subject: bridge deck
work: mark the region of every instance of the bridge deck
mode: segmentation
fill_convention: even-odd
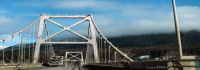
[[[0,66],[0,70],[15,70],[24,69],[37,68],[41,68],[43,66],[40,64],[35,64],[33,65],[20,65],[18,66],[14,65],[4,66]]]

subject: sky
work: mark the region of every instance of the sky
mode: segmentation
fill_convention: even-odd
[[[103,33],[107,36],[116,36],[133,35],[148,34],[161,33],[165,33],[174,32],[174,27],[172,7],[172,0],[0,0],[0,38],[2,38],[16,32],[37,19],[40,15],[40,14],[55,15],[84,15],[93,14],[94,20],[97,25]],[[200,0],[176,0],[177,11],[178,13],[178,18],[180,26],[180,30],[183,31],[200,30],[200,19]]]

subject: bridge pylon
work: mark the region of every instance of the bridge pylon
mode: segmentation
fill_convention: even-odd
[[[38,61],[38,59],[40,51],[40,46],[42,42],[42,35],[45,21],[45,17],[46,15],[45,14],[41,14],[40,16],[40,20],[38,32],[36,44],[34,55],[34,58],[33,63],[37,63]]]
[[[91,18],[93,18],[91,14],[89,16],[89,20],[88,18],[89,22],[88,34],[88,38],[91,40],[89,42],[91,43],[87,45],[87,49],[85,63],[100,63],[98,52],[97,46],[96,35],[95,31],[94,22],[92,21],[95,21]],[[95,56],[90,56],[93,55]]]
[[[99,58],[97,46],[96,35],[95,30],[95,26],[94,21],[92,15],[84,16],[47,16],[44,14],[43,13],[40,17],[40,21],[39,26],[37,38],[35,50],[34,54],[34,58],[33,63],[38,63],[39,58],[40,48],[41,44],[85,44],[87,45],[86,58],[85,62],[88,63],[100,63]],[[63,32],[65,32],[66,31],[70,32],[88,41],[84,42],[47,42],[47,40],[54,36],[59,34]],[[54,24],[63,29],[64,30],[62,30],[51,35],[46,38],[42,38],[43,31],[45,23],[45,21],[49,21]],[[79,22],[73,24],[70,26],[66,27],[50,19],[51,18],[82,18],[82,20],[78,21]],[[82,35],[71,30],[72,27],[73,29],[73,27],[78,25],[86,21],[87,21],[89,22],[88,31],[88,37],[86,37]]]

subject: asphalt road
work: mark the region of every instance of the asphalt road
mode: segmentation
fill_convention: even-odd
[[[26,70],[88,70],[80,66],[80,63],[73,62],[71,63],[66,63],[65,66],[61,66],[49,67],[33,68],[34,69],[23,69]]]

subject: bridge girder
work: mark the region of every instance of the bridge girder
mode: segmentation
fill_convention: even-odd
[[[91,63],[99,63],[100,61],[99,62],[99,57],[97,47],[96,37],[94,23],[93,24],[92,20],[93,22],[92,15],[84,16],[59,16],[61,17],[57,16],[47,16],[44,14],[43,13],[40,17],[40,21],[39,26],[37,38],[35,51],[34,54],[34,58],[33,63],[38,63],[39,54],[40,52],[40,48],[41,44],[87,44],[88,48],[87,50],[86,59],[87,57],[86,62]],[[70,32],[86,40],[88,41],[86,42],[46,42],[46,40],[50,39],[50,38],[55,36],[63,32],[65,32],[66,31]],[[51,35],[46,38],[42,39],[43,28],[45,23],[45,20],[47,20],[56,25],[64,29]],[[50,18],[83,18],[82,20],[78,21],[79,22],[73,24],[70,26],[66,27],[60,24],[49,19]],[[70,28],[74,28],[73,27],[78,25],[84,22],[85,21],[89,20],[87,21],[89,21],[88,34],[88,38],[82,35],[71,30]],[[88,53],[93,53],[93,57],[89,57],[87,54],[90,54]],[[91,59],[94,58],[94,60],[92,62],[87,59]]]

